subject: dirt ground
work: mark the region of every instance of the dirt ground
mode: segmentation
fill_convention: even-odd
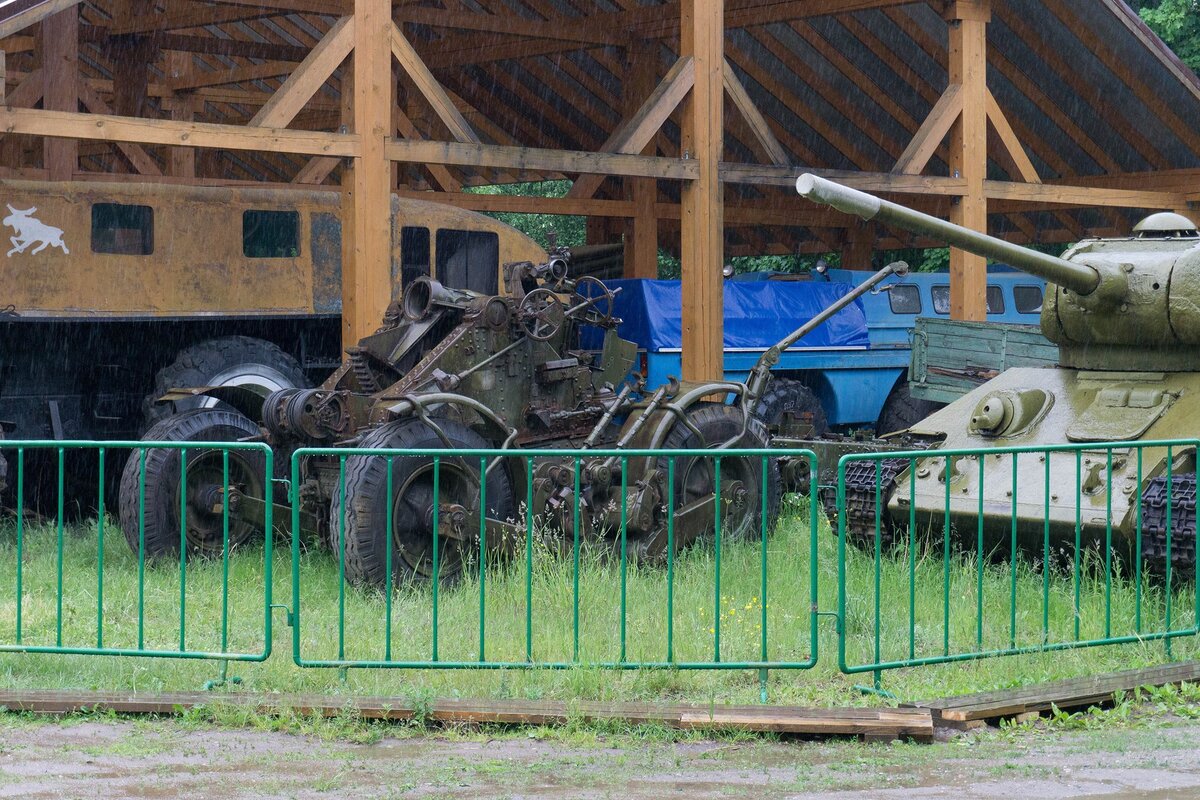
[[[1064,732],[1029,730],[963,735],[931,745],[863,745],[855,742],[669,741],[589,734],[574,738],[542,730],[497,735],[424,733],[359,744],[284,733],[166,720],[97,719],[46,721],[10,717],[0,730],[0,798],[318,798],[335,797],[612,798],[709,797],[850,798],[1163,798],[1200,797],[1200,721],[1172,721],[1152,727]]]

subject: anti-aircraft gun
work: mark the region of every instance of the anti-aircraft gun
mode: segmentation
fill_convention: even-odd
[[[1139,222],[1128,237],[1087,239],[1071,247],[1061,258],[1020,247],[806,173],[797,180],[797,191],[806,198],[854,215],[921,234],[1043,277],[1049,282],[1041,314],[1043,335],[1060,346],[1059,368],[1012,368],[912,427],[904,436],[920,444],[951,449],[977,449],[1070,443],[1161,441],[1194,436],[1200,413],[1200,233],[1189,219],[1176,213],[1157,213]],[[1133,549],[1140,521],[1144,562],[1164,568],[1168,551],[1173,565],[1190,568],[1195,562],[1195,449],[1168,448],[1148,446],[1137,451],[1109,451],[1051,452],[1023,458],[998,453],[987,456],[985,480],[977,457],[927,458],[910,467],[908,459],[883,460],[878,476],[874,462],[852,462],[845,479],[851,535],[873,541],[876,486],[881,486],[893,531],[910,519],[912,502],[918,519],[940,527],[948,507],[952,525],[974,536],[981,514],[989,546],[1011,534],[1014,514],[1018,536],[1039,549],[1048,530],[1052,541],[1075,541],[1077,525],[1083,538],[1103,542],[1111,519],[1113,537]],[[1167,493],[1171,495],[1170,547],[1167,534]],[[1012,489],[1021,486],[1021,502],[1015,505]]]
[[[433,576],[433,541],[438,543],[438,576],[454,581],[484,535],[485,549],[499,557],[525,538],[524,505],[558,541],[616,548],[624,540],[628,557],[645,562],[665,560],[669,544],[680,550],[713,529],[719,503],[723,538],[757,534],[763,512],[771,523],[780,504],[780,458],[724,456],[717,469],[712,458],[649,456],[646,451],[768,447],[768,427],[755,413],[770,384],[769,368],[779,348],[767,352],[748,385],[732,381],[688,382],[673,380],[650,391],[636,378],[627,381],[637,348],[617,335],[612,292],[595,277],[570,278],[569,251],[557,248],[545,264],[524,262],[505,265],[506,294],[493,296],[447,288],[428,278],[417,278],[388,310],[379,330],[348,350],[344,364],[316,389],[283,389],[262,399],[233,387],[180,389],[166,398],[208,396],[222,404],[168,417],[148,432],[146,440],[221,441],[248,439],[268,442],[282,465],[301,447],[354,448],[353,454],[302,457],[298,486],[301,528],[341,553],[349,581],[384,587],[390,548],[395,578],[424,580]],[[150,448],[129,460],[122,478],[121,519],[130,546],[153,556],[179,553],[182,514],[187,548],[214,555],[225,548],[223,521],[229,515],[231,546],[262,535],[264,467],[254,451],[187,448],[185,472],[178,449]],[[897,269],[890,265],[780,343],[785,348]],[[381,457],[362,450],[500,450],[512,456],[477,457],[397,455]],[[534,458],[527,472],[523,451],[569,448],[586,454]],[[603,332],[599,353],[580,347],[580,331],[588,327]],[[180,474],[187,474],[185,513],[181,511]],[[289,508],[279,506],[273,518],[290,520]],[[230,461],[228,492],[223,479],[225,457]]]

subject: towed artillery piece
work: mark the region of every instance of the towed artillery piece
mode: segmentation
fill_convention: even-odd
[[[650,450],[766,449],[769,425],[788,417],[788,399],[771,386],[769,369],[778,353],[896,270],[891,264],[764,354],[748,383],[672,381],[650,392],[631,372],[637,348],[617,335],[612,292],[596,277],[569,278],[569,253],[556,249],[545,264],[505,264],[506,295],[492,296],[445,287],[426,277],[415,279],[388,310],[378,331],[348,350],[342,366],[316,389],[279,389],[263,399],[236,387],[180,389],[163,399],[210,397],[221,405],[170,415],[147,433],[147,441],[265,441],[282,467],[302,447],[353,448],[351,453],[300,454],[299,483],[290,488],[301,507],[300,528],[341,555],[350,582],[385,587],[389,550],[396,580],[432,580],[454,581],[482,545],[499,559],[525,538],[524,513],[531,513],[559,541],[625,548],[630,559],[650,563],[666,559],[669,542],[678,551],[714,529],[719,504],[722,537],[741,538],[759,531],[763,513],[773,523],[781,492],[781,459],[731,455],[719,460],[701,456],[657,457]],[[122,477],[121,522],[131,547],[155,557],[179,553],[182,527],[190,551],[215,554],[224,550],[224,517],[232,517],[228,542],[235,546],[262,536],[264,465],[255,451],[187,448],[185,471],[178,450],[151,447],[129,459]],[[441,455],[395,453],[396,450],[501,451],[492,457]],[[580,348],[580,332],[588,327],[603,333],[599,352]],[[288,521],[290,509],[279,507],[273,518]],[[228,490],[223,475],[225,457],[230,461]],[[550,449],[564,449],[564,456],[544,455]],[[533,448],[543,455],[522,457]]]
[[[874,542],[877,502],[886,508],[883,535],[894,536],[911,518],[940,532],[947,514],[952,527],[974,541],[981,517],[986,549],[1006,541],[1014,531],[1024,545],[1040,550],[1047,535],[1053,548],[1076,539],[1104,544],[1111,520],[1113,546],[1134,555],[1140,537],[1142,563],[1153,569],[1193,567],[1196,559],[1196,448],[1183,446],[1101,447],[1104,442],[1150,443],[1194,438],[1200,415],[1200,233],[1186,216],[1159,212],[1139,222],[1129,237],[1084,239],[1058,257],[1021,247],[806,173],[796,181],[799,195],[850,214],[928,236],[982,256],[1000,260],[1049,281],[1040,318],[1043,335],[1060,346],[1058,368],[1012,368],[912,426],[898,438],[904,447],[977,450],[1074,444],[1080,447],[1025,455],[1005,453],[910,459],[847,462],[846,493],[847,531],[857,541]]]

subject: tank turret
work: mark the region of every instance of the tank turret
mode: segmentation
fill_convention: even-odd
[[[1143,220],[1128,237],[1086,239],[1073,246],[1061,258],[1010,243],[806,173],[797,180],[797,191],[806,198],[857,216],[930,237],[981,256],[1002,261],[1049,281],[1040,324],[1046,337],[1060,345],[1061,365],[1080,369],[1186,371],[1200,370],[1200,248],[1200,235],[1194,223],[1178,213],[1160,213]]]

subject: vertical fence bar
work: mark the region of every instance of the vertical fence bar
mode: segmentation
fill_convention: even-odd
[[[714,545],[714,595],[715,609],[714,644],[714,662],[720,663],[721,609],[721,536],[722,532],[721,517],[721,494],[720,490],[721,474],[721,456],[714,456],[714,524],[715,528]]]
[[[228,652],[229,590],[229,577],[230,555],[229,539],[230,535],[230,517],[229,504],[227,500],[222,505],[222,585],[221,622],[221,653]],[[223,496],[228,499],[229,493],[229,451],[227,447],[222,453],[222,476]],[[272,534],[270,526],[265,526],[265,535],[268,539]],[[265,478],[268,483],[272,473],[268,472]]]
[[[916,458],[909,458],[909,507],[908,530],[908,635],[909,645],[908,650],[910,659],[915,658],[916,602],[915,604],[916,586],[915,557],[916,553],[916,505],[915,501],[916,475]]]
[[[486,613],[485,609],[486,597],[486,572],[487,568],[486,545],[486,524],[488,509],[486,498],[487,458],[480,456],[480,489],[479,512],[480,519],[479,532],[480,541],[479,546],[479,659],[481,663],[485,661],[486,633]]]
[[[1106,460],[1106,513],[1105,564],[1105,638],[1111,638],[1112,596],[1112,482],[1113,454],[1111,446],[1107,449]]]
[[[433,662],[437,662],[439,658],[439,606],[440,560],[439,520],[440,504],[440,479],[441,457],[436,455],[433,458],[433,497],[432,520],[432,607],[431,611],[432,627],[432,644],[431,653]]]
[[[103,648],[104,587],[104,548],[105,526],[105,447],[98,447],[98,464],[97,535],[97,632],[96,636],[97,648]]]
[[[818,466],[814,454],[808,458],[809,476],[809,529],[808,533],[809,543],[810,621],[810,664],[815,665],[819,656],[818,612],[819,608],[819,573],[818,569],[819,553],[817,538],[819,521],[818,498],[819,487],[818,482]],[[768,601],[764,595],[763,602],[765,616]]]
[[[1173,479],[1173,455],[1172,448],[1168,445],[1166,461],[1166,501],[1165,524],[1166,535],[1165,554],[1166,559],[1165,572],[1165,629],[1168,635],[1171,631],[1172,619],[1172,545]],[[1171,653],[1171,639],[1169,634],[1165,640],[1165,646],[1169,657]]]
[[[186,650],[185,642],[186,638],[186,608],[187,520],[187,449],[183,447],[180,451],[181,472],[180,477],[180,505],[179,509],[180,519],[180,611],[179,648],[181,652]],[[228,499],[227,494],[222,494],[222,505],[228,505]]]
[[[674,541],[674,497],[675,475],[675,456],[668,456],[667,491],[667,592],[667,650],[666,659],[669,664],[674,662],[673,634],[674,602],[674,568],[675,564]]]
[[[385,528],[386,535],[385,552],[385,637],[384,660],[390,662],[392,658],[392,635],[394,579],[394,502],[394,457],[388,456],[386,461]]]
[[[1050,470],[1050,451],[1043,453],[1044,473],[1043,495],[1044,499],[1043,539],[1042,567],[1043,587],[1042,607],[1043,611],[1042,628],[1042,646],[1049,644],[1050,568],[1050,513],[1051,493]]]
[[[532,662],[532,568],[533,546],[533,476],[532,459],[527,457],[525,461],[527,494],[526,501],[526,559],[525,582],[525,608],[526,612],[525,641],[525,653],[527,662]]]
[[[767,604],[768,578],[768,552],[767,548],[768,526],[768,504],[769,498],[768,491],[769,469],[768,456],[762,456],[761,464],[760,531],[761,557],[760,588],[759,596],[761,601],[760,614],[760,661],[764,662],[768,661]]]
[[[978,457],[979,469],[979,488],[977,502],[977,522],[975,559],[976,567],[976,651],[982,651],[984,623],[983,615],[984,603],[984,574],[985,570],[984,555],[984,497],[986,454],[980,453]]]
[[[1017,578],[1018,564],[1017,541],[1018,497],[1018,453],[1014,452],[1012,456],[1012,489],[1010,551],[1011,566],[1010,589],[1010,627],[1009,648],[1015,648],[1017,635]],[[980,497],[983,494],[981,486]]]
[[[573,462],[573,530],[573,601],[572,606],[573,630],[573,663],[579,664],[580,654],[580,584],[579,580],[580,566],[580,515],[580,496],[581,492],[580,459],[575,458]]]
[[[620,585],[620,663],[625,664],[627,653],[627,515],[627,498],[628,458],[622,457],[621,462],[620,544],[621,549],[620,558],[621,578]],[[580,505],[577,500],[576,507]]]
[[[300,460],[294,452],[291,461],[289,492],[289,499],[291,506],[291,554],[292,604],[290,619],[292,638],[293,662],[299,664],[302,660],[301,644],[302,638],[301,621],[302,623],[300,561],[301,554],[300,547],[301,518],[300,513],[301,504],[300,497]],[[341,557],[340,547],[335,550],[335,556]]]
[[[16,643],[21,644],[23,640],[23,566],[24,520],[24,448],[18,448],[17,497],[16,589]]]
[[[883,461],[874,461],[874,476],[875,482],[874,501],[874,530],[873,553],[874,604],[873,608],[874,616],[873,628],[874,632],[874,657],[877,664],[882,662],[881,645],[882,641],[881,592],[881,569],[883,513],[882,504],[882,475]]]
[[[145,537],[145,487],[147,450],[143,447],[139,449],[140,458],[139,471],[139,513],[138,528],[139,534],[137,579],[138,583],[137,602],[137,645],[139,650],[144,648],[144,585],[146,552]]]
[[[948,454],[944,459],[944,482],[945,486],[943,540],[943,655],[947,657],[949,653],[950,631],[950,567],[951,489],[953,462]]]
[[[1142,634],[1142,581],[1143,563],[1142,498],[1144,490],[1143,485],[1143,447],[1136,447],[1136,513],[1135,568],[1135,633]],[[1200,591],[1200,581],[1198,581],[1196,590]],[[1200,558],[1197,558],[1197,565],[1200,569]]]
[[[1080,561],[1081,537],[1082,471],[1082,450],[1075,449],[1075,534],[1073,556],[1073,615],[1074,637],[1075,641],[1079,641],[1081,628]]]
[[[339,457],[339,496],[340,500],[339,509],[339,560],[338,569],[339,575],[338,598],[338,661],[343,661],[345,657],[345,593],[346,579],[345,575],[346,557],[347,500],[346,489],[346,456]]]
[[[61,647],[63,642],[63,583],[64,535],[65,492],[64,488],[65,478],[64,448],[60,447],[57,451],[57,523],[56,527],[57,543],[57,557],[56,561],[57,579],[56,616],[56,646]]]

